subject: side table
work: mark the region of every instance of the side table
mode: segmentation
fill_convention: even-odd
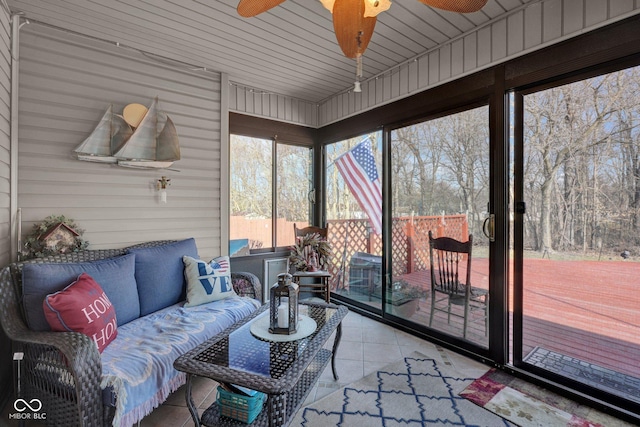
[[[318,293],[323,293],[326,304],[330,302],[330,293],[329,280],[332,276],[332,274],[324,270],[320,270],[315,272],[303,271],[297,271],[292,274],[294,282],[298,284],[301,292],[305,290],[309,292]],[[302,279],[312,279],[316,282],[310,283],[304,283]]]

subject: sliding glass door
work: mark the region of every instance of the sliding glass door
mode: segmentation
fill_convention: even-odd
[[[390,168],[391,180],[391,268],[391,285],[388,290],[386,312],[422,327],[436,330],[441,333],[465,340],[487,349],[490,329],[488,316],[489,266],[489,240],[481,230],[486,218],[490,193],[489,176],[490,165],[489,132],[489,106],[482,106],[392,130],[390,138],[391,154]],[[450,261],[447,266],[437,266],[438,253],[429,251],[429,234],[434,238],[451,238],[463,243],[472,240],[472,252]],[[439,292],[433,280],[439,281],[445,268],[460,268],[457,274],[459,288],[452,293]],[[465,285],[472,287],[470,293],[465,293]],[[469,275],[470,283],[466,279],[469,266],[471,270]]]
[[[640,264],[640,66],[576,81],[514,94],[515,118],[515,206],[514,365],[616,402],[625,401],[623,407],[640,404],[640,295],[638,288]]]
[[[489,320],[489,239],[482,230],[489,233],[490,165],[489,106],[484,104],[409,125],[386,130],[386,140],[382,131],[327,145],[325,149],[326,163],[325,179],[326,213],[330,241],[333,249],[333,295],[337,298],[419,331],[452,337],[470,348],[481,349],[486,355],[492,330]],[[451,238],[463,243],[472,240],[472,252],[458,258],[460,288],[456,294],[448,296],[435,292],[432,286],[432,269],[437,275],[443,271],[437,267],[431,268],[429,233],[435,238]],[[383,222],[382,211],[383,193],[391,214]]]

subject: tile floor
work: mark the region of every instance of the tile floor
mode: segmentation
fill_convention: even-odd
[[[356,381],[384,366],[416,351],[420,352],[441,362],[453,366],[464,377],[478,377],[488,370],[488,366],[438,346],[350,311],[343,322],[343,334],[341,343],[338,349],[337,358],[338,381],[334,381],[329,364],[307,399],[309,403],[321,398],[343,386]],[[192,426],[193,422],[185,403],[184,386],[170,396],[167,401],[140,422],[141,427],[171,427]],[[214,381],[198,377],[194,384],[193,393],[194,399],[201,412],[215,402],[216,396],[215,389],[217,385]],[[6,412],[0,419],[0,427],[18,427],[18,421],[8,421]],[[31,421],[25,423],[24,427],[41,427],[43,423]],[[328,347],[334,342],[330,338]]]
[[[329,364],[308,396],[306,403],[310,403],[325,396],[343,386],[352,383],[386,365],[416,351],[453,365],[467,376],[480,376],[489,368],[484,365],[425,341],[350,311],[343,321],[343,334],[336,358],[336,364],[339,380],[335,382]],[[175,392],[159,407],[141,421],[141,427],[171,427],[192,426],[193,422],[185,402],[184,386]],[[193,395],[200,413],[216,401],[216,382],[205,378],[197,378],[194,382]],[[8,420],[8,404],[0,420],[0,427],[19,427],[18,421]],[[41,422],[27,421],[23,427],[39,427],[45,424]],[[328,349],[333,343],[332,337],[327,344]]]
[[[453,365],[467,376],[480,376],[488,370],[487,366],[393,328],[352,312],[350,312],[343,321],[343,335],[337,354],[336,364],[339,377],[339,381],[334,381],[329,364],[307,399],[307,403],[317,400],[345,385],[354,382],[384,366],[416,351]],[[141,427],[188,426],[194,425],[185,403],[183,387],[170,396],[168,400],[141,421]],[[214,381],[198,377],[193,389],[194,400],[199,407],[200,413],[214,402],[216,397]],[[334,343],[330,338],[329,343]]]

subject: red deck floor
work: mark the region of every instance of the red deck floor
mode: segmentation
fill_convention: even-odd
[[[635,377],[640,378],[640,263],[625,261],[560,261],[545,259],[524,259],[524,292],[523,327],[524,331],[523,356],[527,355],[536,345]],[[472,282],[474,286],[488,288],[488,259],[476,258],[472,264]],[[420,271],[403,276],[408,282],[429,289],[430,283],[428,271]],[[469,331],[468,338],[477,343],[487,345],[482,322],[476,322]],[[461,325],[453,322],[448,325],[440,312],[440,318],[433,326],[457,335],[461,335]],[[415,322],[428,325],[429,317],[429,300],[420,303],[422,309],[410,319]]]

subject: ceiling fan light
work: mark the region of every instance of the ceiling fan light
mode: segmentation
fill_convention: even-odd
[[[376,17],[380,13],[389,9],[391,5],[391,0],[364,0],[365,8],[364,17]]]
[[[354,87],[353,92],[356,93],[360,93],[362,91],[361,88],[361,82],[357,80],[354,83]]]
[[[324,7],[332,13],[333,13],[333,8],[335,1],[336,0],[320,0],[320,1]]]
[[[364,17],[376,17],[380,13],[389,9],[391,5],[391,0],[360,0],[364,2],[365,9],[364,10]],[[328,10],[333,13],[334,4],[336,0],[320,0],[323,6]]]
[[[337,41],[344,55],[348,58],[358,58],[365,52],[373,34],[378,14],[389,9],[391,5],[391,0],[319,0],[323,6],[333,14],[333,25]],[[469,13],[479,11],[489,0],[418,0],[425,5],[449,11],[463,13]],[[255,16],[281,4],[286,0],[240,0],[237,9],[240,16],[247,17]]]

